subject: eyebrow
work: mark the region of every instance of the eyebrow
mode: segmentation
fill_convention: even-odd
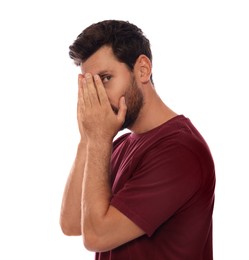
[[[99,71],[97,74],[101,76],[102,75],[110,74],[112,72],[107,70],[101,70],[103,71]]]

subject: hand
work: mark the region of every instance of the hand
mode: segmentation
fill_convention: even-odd
[[[120,129],[125,119],[126,112],[127,108],[126,106],[124,97],[121,97],[119,101],[119,110],[117,114],[114,113],[111,106],[107,95],[102,82],[98,74],[93,77],[90,73],[86,73],[84,78],[84,76],[80,74],[78,79],[79,85],[78,110],[78,120],[79,128],[81,135],[85,135],[89,142],[89,140],[97,142],[106,141],[112,141],[114,137]]]
[[[80,142],[84,142],[86,141],[86,137],[84,133],[84,130],[82,124],[82,116],[81,112],[82,102],[82,90],[81,92],[82,87],[82,83],[80,77],[80,76],[79,74],[78,81],[78,94],[77,111],[77,118],[78,126],[80,134],[81,139]]]

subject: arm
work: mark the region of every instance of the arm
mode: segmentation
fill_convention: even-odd
[[[95,83],[91,77],[86,79],[82,78],[82,94],[83,100],[82,107],[83,125],[87,141],[87,151],[86,160],[82,190],[82,204],[81,213],[82,217],[81,222],[82,234],[85,246],[90,250],[95,251],[105,251],[110,250],[144,234],[144,232],[128,218],[114,207],[110,206],[111,190],[109,181],[110,161],[112,149],[112,139],[120,128],[123,122],[126,112],[126,106],[123,98],[121,98],[119,106],[119,111],[116,116],[111,108],[108,98],[99,77],[95,78]]]
[[[73,165],[67,180],[63,196],[61,210],[60,219],[60,223],[62,230],[65,235],[81,235],[81,203],[82,183],[84,171],[86,152],[86,146],[84,142],[80,142],[78,146],[76,157]]]
[[[67,235],[81,235],[81,204],[82,184],[84,172],[85,163],[86,155],[86,140],[82,126],[81,121],[81,112],[80,108],[81,106],[81,102],[80,91],[78,91],[77,117],[79,130],[81,138],[81,140],[78,146],[76,157],[73,165],[69,175],[67,181],[64,192],[62,201],[60,217],[60,223],[63,233]],[[78,83],[80,90],[80,80]]]

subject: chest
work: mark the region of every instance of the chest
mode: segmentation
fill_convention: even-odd
[[[141,148],[138,144],[132,143],[127,141],[125,144],[116,148],[112,155],[111,162],[111,175],[112,193],[115,194],[124,187],[126,182],[134,175],[139,164],[139,162],[142,158],[142,152]]]

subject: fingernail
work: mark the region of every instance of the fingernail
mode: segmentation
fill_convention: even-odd
[[[86,73],[85,76],[87,78],[91,78],[91,74],[90,73]]]
[[[99,78],[98,74],[94,75],[94,80],[98,80]]]

